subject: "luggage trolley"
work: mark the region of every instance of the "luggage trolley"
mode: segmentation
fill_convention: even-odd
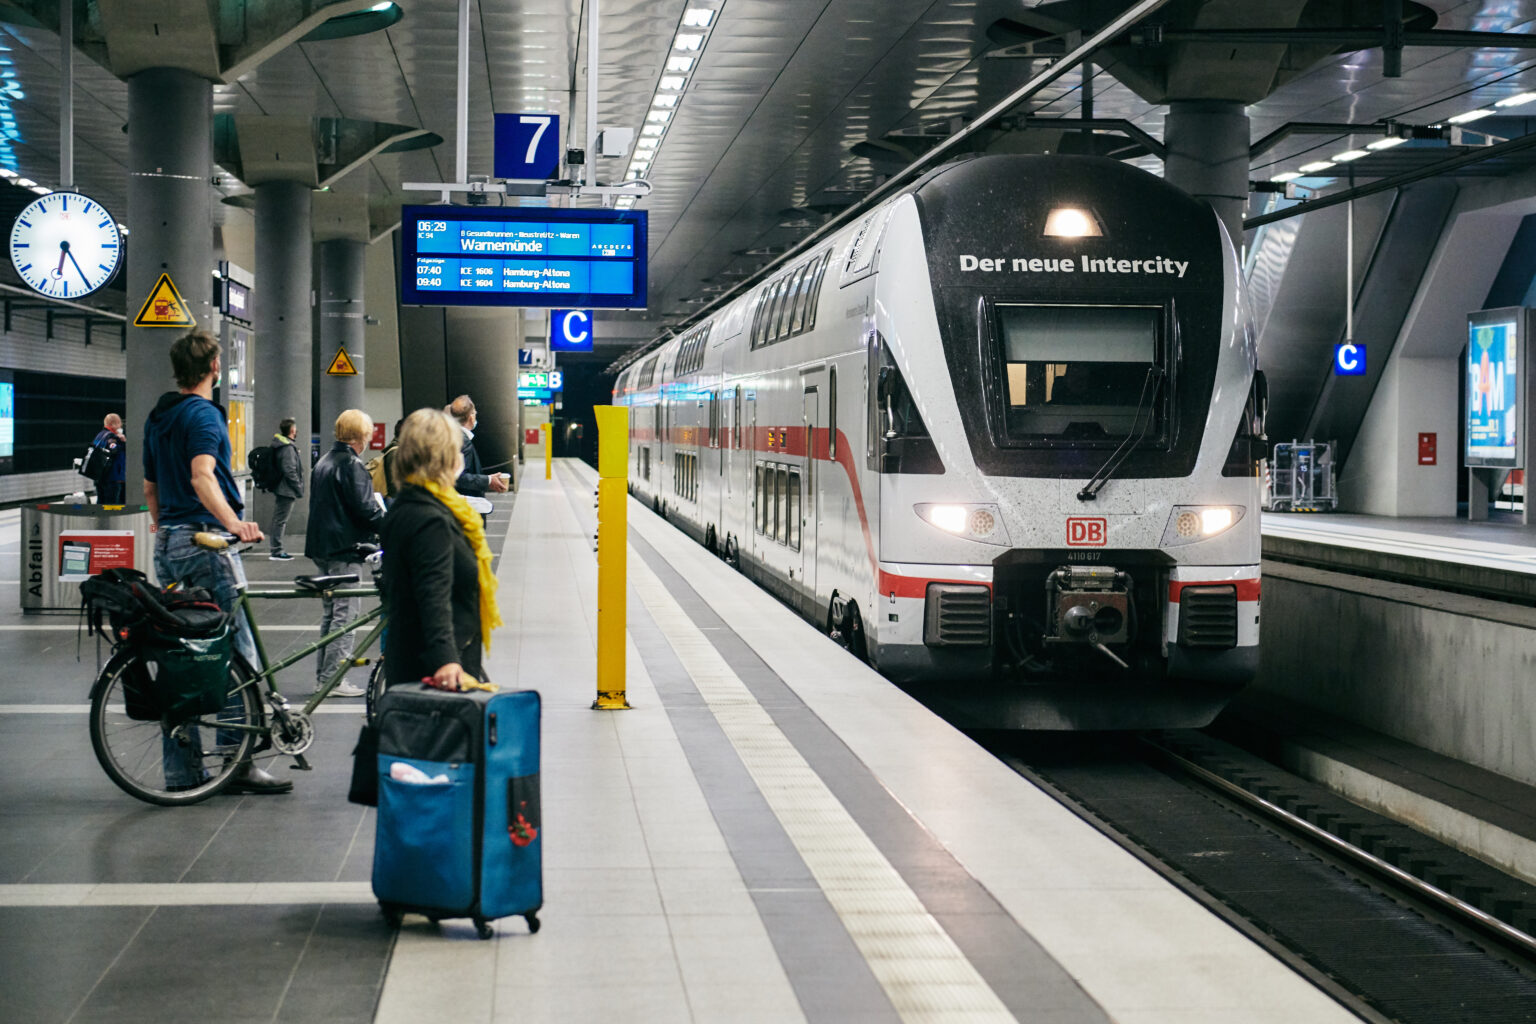
[[[1336,508],[1335,479],[1332,442],[1294,441],[1276,444],[1267,479],[1267,493],[1264,507],[1267,511],[1326,512]]]

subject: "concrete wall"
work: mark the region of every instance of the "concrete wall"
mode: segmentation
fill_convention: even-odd
[[[1536,686],[1536,609],[1294,566],[1265,563],[1260,677],[1254,686],[1399,739],[1530,784],[1536,784]]]
[[[1373,398],[1346,469],[1337,484],[1343,509],[1354,512],[1397,517],[1452,517],[1456,516],[1457,408],[1457,359],[1394,358],[1388,365]],[[1437,434],[1437,463],[1431,467],[1418,464],[1418,434],[1422,432]]]
[[[1461,190],[1372,401],[1350,457],[1337,483],[1343,510],[1393,516],[1455,516],[1459,453],[1457,449],[1459,355],[1466,342],[1466,314],[1483,306],[1523,218],[1536,211],[1536,175],[1527,174]],[[1417,433],[1435,432],[1438,444],[1437,466],[1421,468],[1417,463]]]
[[[368,246],[365,265],[365,310],[368,320],[365,329],[365,386],[364,409],[376,422],[386,423],[386,435],[392,434],[394,423],[402,417],[401,371],[397,281],[394,246],[388,239]]]

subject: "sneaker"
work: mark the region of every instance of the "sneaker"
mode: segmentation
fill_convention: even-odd
[[[365,687],[354,684],[349,681],[344,680],[329,692],[328,697],[338,697],[347,698],[364,696],[367,692]]]
[[[271,560],[292,560],[294,556],[286,552],[274,552],[269,555]]]

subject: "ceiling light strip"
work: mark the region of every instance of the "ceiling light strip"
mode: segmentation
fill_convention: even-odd
[[[658,152],[715,26],[723,4],[690,3],[683,13],[663,65],[663,71],[653,92],[649,107],[635,141],[625,176],[627,180],[639,180],[645,177]],[[617,203],[622,208],[633,207],[634,197],[623,197]]]

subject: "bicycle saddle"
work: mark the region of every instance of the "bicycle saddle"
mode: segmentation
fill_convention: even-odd
[[[358,583],[359,579],[358,573],[346,573],[343,574],[300,576],[294,578],[295,585],[302,589],[318,592],[324,592],[341,586]]]

